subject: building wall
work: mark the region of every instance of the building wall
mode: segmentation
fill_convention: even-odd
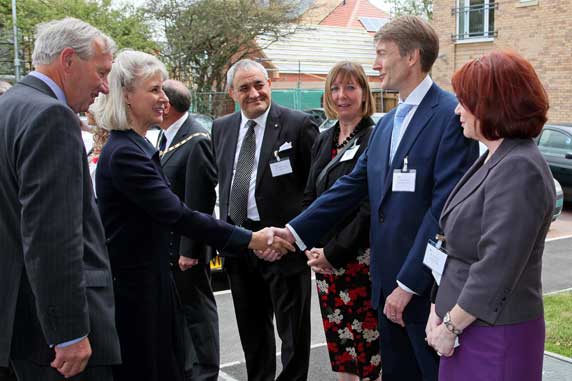
[[[550,101],[549,121],[553,123],[572,122],[572,104],[570,100],[572,92],[572,2],[568,0],[542,0],[525,2],[518,0],[497,0],[498,7],[495,11],[495,30],[499,34],[490,42],[468,43],[454,43],[451,36],[456,34],[456,17],[451,11],[456,5],[456,0],[434,0],[433,9],[433,25],[440,37],[440,54],[434,66],[432,73],[434,80],[442,87],[451,90],[450,79],[455,70],[468,60],[476,58],[494,49],[512,49],[527,58],[536,69],[548,93]]]

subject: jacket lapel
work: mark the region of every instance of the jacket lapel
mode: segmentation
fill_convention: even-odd
[[[219,126],[225,131],[221,131],[227,137],[221,140],[221,153],[223,158],[220,162],[221,167],[219,172],[228,174],[226,178],[220,179],[221,183],[220,186],[225,188],[225,194],[230,195],[230,189],[232,180],[236,149],[241,150],[237,146],[239,132],[241,121],[241,112],[235,112],[229,119],[226,125]],[[226,182],[222,185],[223,180]],[[228,206],[228,199],[227,204]]]
[[[392,183],[392,175],[394,170],[402,167],[404,159],[409,153],[418,136],[428,124],[434,113],[434,109],[439,103],[438,95],[436,85],[433,84],[417,108],[403,136],[395,153],[392,163],[385,167],[386,172],[382,173],[385,180],[381,198],[382,203]],[[389,150],[393,125],[394,112],[387,115],[391,118],[390,119],[388,128],[384,132],[383,140],[382,159],[389,161]]]
[[[516,140],[509,139],[505,139],[487,163],[485,164],[486,154],[483,154],[473,165],[461,179],[449,196],[444,206],[440,221],[458,205],[475,192],[475,191],[483,182],[492,168],[497,165],[516,144]]]
[[[256,188],[258,188],[262,176],[269,166],[269,163],[273,156],[273,151],[281,131],[282,125],[280,118],[281,114],[280,107],[273,103],[272,104],[267,119],[266,125],[264,130],[264,134],[257,169]]]
[[[190,119],[190,115],[177,132],[170,146],[172,146],[176,144],[186,138],[189,133]],[[172,157],[176,150],[174,150],[167,153],[161,158],[161,162],[162,166],[164,166],[168,160]]]

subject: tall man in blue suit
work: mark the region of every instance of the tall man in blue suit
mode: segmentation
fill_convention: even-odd
[[[381,338],[381,358],[384,381],[437,380],[438,358],[435,352],[426,345],[424,331],[430,308],[429,298],[432,276],[422,263],[427,241],[439,232],[438,221],[443,206],[453,187],[478,156],[477,144],[464,138],[458,117],[453,113],[457,102],[453,95],[444,91],[434,84],[428,74],[438,54],[438,38],[431,26],[420,18],[408,16],[394,19],[375,34],[376,56],[374,67],[380,73],[382,89],[398,90],[400,99],[398,107],[381,119],[372,134],[369,145],[350,174],[340,178],[334,186],[320,197],[304,212],[289,223],[288,229],[276,232],[295,241],[302,249],[311,248],[335,223],[354,210],[368,194],[371,206],[371,248],[372,306],[378,309]]]

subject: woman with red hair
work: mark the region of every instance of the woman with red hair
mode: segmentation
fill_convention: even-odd
[[[554,183],[549,168],[532,139],[538,135],[547,119],[548,101],[546,93],[531,64],[516,53],[497,51],[466,63],[452,77],[452,86],[460,102],[455,111],[460,117],[464,135],[485,144],[489,150],[480,157],[452,191],[442,211],[440,222],[447,257],[427,326],[427,341],[441,356],[439,380],[488,381],[541,380],[545,331],[541,279],[542,255],[555,201]]]

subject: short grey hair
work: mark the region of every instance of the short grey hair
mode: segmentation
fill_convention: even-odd
[[[101,126],[109,130],[127,130],[131,128],[130,122],[128,116],[128,107],[125,101],[124,92],[132,90],[138,80],[146,79],[155,75],[160,74],[163,80],[169,78],[164,64],[154,56],[140,51],[128,50],[123,50],[117,56],[114,61],[109,77],[109,92],[105,97],[105,104],[102,115],[100,119]]]
[[[1,81],[0,79],[0,95],[3,95],[6,91],[12,87],[11,84],[5,81]]]
[[[265,81],[269,79],[268,73],[265,67],[258,62],[250,59],[242,59],[237,62],[228,70],[226,80],[227,80],[226,85],[228,91],[233,85],[234,76],[237,71],[242,70],[253,68],[257,69],[264,74]]]
[[[182,82],[170,79],[164,82],[163,86],[163,90],[169,99],[170,104],[177,112],[182,113],[189,111],[191,104],[192,96],[189,90]]]
[[[91,25],[79,19],[69,17],[62,19],[42,23],[37,26],[37,34],[32,55],[32,63],[34,66],[51,64],[63,50],[68,47],[72,48],[81,59],[86,60],[92,57],[94,53],[93,43],[96,39],[101,42],[104,53],[114,53],[116,48],[115,42],[110,37]]]

